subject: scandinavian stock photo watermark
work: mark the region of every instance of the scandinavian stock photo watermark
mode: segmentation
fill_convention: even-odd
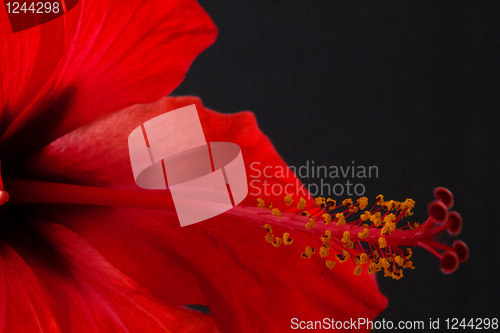
[[[290,328],[293,330],[343,330],[341,331],[372,330],[384,331],[393,330],[418,331],[425,330],[430,331],[471,330],[498,330],[500,321],[496,318],[430,318],[428,320],[405,320],[395,321],[387,320],[383,318],[379,320],[371,320],[367,318],[351,318],[348,320],[336,320],[333,318],[325,318],[321,321],[317,320],[301,320],[298,318],[292,318],[290,322]]]
[[[272,195],[278,196],[285,195],[291,195],[304,196],[308,193],[314,196],[336,196],[351,195],[362,196],[366,193],[366,187],[363,181],[367,179],[378,178],[379,174],[378,166],[374,165],[367,166],[363,165],[356,165],[354,159],[350,165],[316,165],[314,161],[307,160],[304,165],[296,166],[292,165],[288,167],[265,165],[259,162],[254,162],[250,164],[249,181],[249,194],[257,196],[263,195],[267,196]],[[282,179],[293,177],[294,174],[303,181],[296,179],[294,183],[282,184],[270,181],[273,179]]]

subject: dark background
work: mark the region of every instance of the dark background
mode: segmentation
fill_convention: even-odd
[[[379,192],[389,199],[402,200],[411,196],[417,203],[412,221],[424,221],[427,215],[426,208],[435,186],[445,186],[455,194],[455,208],[462,216],[464,223],[460,238],[470,247],[470,258],[451,275],[443,275],[439,269],[439,260],[422,249],[414,255],[415,270],[405,270],[405,277],[399,281],[378,276],[381,291],[389,297],[389,307],[378,318],[389,320],[418,320],[441,319],[441,329],[447,317],[484,318],[499,317],[500,197],[498,193],[499,177],[499,82],[500,2],[456,1],[452,2],[418,1],[369,2],[303,1],[205,1],[200,1],[219,29],[218,41],[195,61],[185,80],[173,95],[199,95],[207,107],[221,112],[254,111],[263,132],[269,137],[288,164],[298,166],[314,159],[316,165],[367,165],[378,165],[379,177],[360,181],[367,187],[366,195],[372,200]]]

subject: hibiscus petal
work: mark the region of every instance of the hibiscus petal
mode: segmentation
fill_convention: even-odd
[[[2,323],[10,324],[12,328],[9,332],[30,331],[29,326],[18,313],[18,306],[33,305],[24,316],[38,319],[31,321],[39,325],[38,331],[56,332],[60,330],[66,332],[219,332],[209,316],[183,308],[164,305],[135,282],[112,266],[84,240],[75,233],[60,225],[38,219],[22,218],[26,216],[25,212],[16,214],[16,225],[3,228],[3,238],[15,248],[19,256],[9,247],[3,252],[17,260],[17,266],[25,268],[18,276],[29,281],[29,277],[33,280],[31,284],[16,285],[16,279],[11,277],[0,286],[5,290],[14,290],[20,293],[6,295]],[[23,292],[23,288],[31,293],[31,302],[23,301]],[[31,270],[19,264],[21,260],[19,255],[28,263]],[[10,265],[9,272],[17,273]],[[33,299],[42,305],[33,303]],[[21,232],[19,228],[25,226]]]
[[[46,301],[46,295],[44,295],[36,277],[33,272],[23,259],[7,244],[0,240],[0,331],[5,332],[60,332],[57,322]]]
[[[34,48],[15,63],[17,70],[1,78],[8,94],[2,97],[4,113],[3,126],[8,126],[0,141],[0,149],[3,161],[15,159],[20,154],[32,153],[60,136],[107,113],[116,111],[133,104],[153,102],[168,94],[180,84],[194,58],[215,40],[217,30],[208,16],[195,1],[132,0],[126,2],[115,0],[106,1],[82,0],[75,8],[46,28],[42,26],[15,36],[0,35],[11,43],[2,52],[14,57],[19,53],[33,40],[44,46],[41,35],[45,30],[62,29],[60,25],[64,21],[64,51],[57,67],[43,86],[30,83],[33,78],[45,78],[46,75],[23,75],[18,79],[19,73],[29,72],[31,67],[43,68],[44,64],[35,63],[35,59],[46,58],[49,63],[56,58],[53,54],[37,54]],[[0,18],[2,26],[8,25],[4,14]],[[32,100],[20,97],[24,94],[30,97],[38,96]],[[10,68],[2,68],[2,72],[7,72]]]
[[[158,211],[150,211],[145,215],[144,210],[136,209],[116,209],[101,207],[79,206],[60,206],[55,213],[53,207],[39,208],[37,214],[48,218],[73,230],[95,247],[103,256],[122,272],[131,277],[141,285],[147,287],[157,297],[169,304],[181,305],[192,304],[207,304],[193,274],[192,268],[188,263],[186,255],[181,256],[164,247],[167,239],[172,247],[183,247],[187,240],[176,235],[174,229],[180,229],[175,214]],[[172,229],[165,228],[165,221],[171,221]]]
[[[6,12],[2,10],[0,14],[0,59],[3,59],[0,63],[0,133],[4,132],[9,124],[37,95],[50,77],[62,56],[64,43],[64,20],[55,20],[34,28],[17,33],[12,33]]]
[[[53,142],[23,163],[23,174],[29,178],[57,182],[140,191],[145,191],[137,187],[131,169],[128,145],[128,135],[139,125],[152,118],[168,111],[192,104],[196,105],[206,139],[213,142],[224,141],[237,143],[242,149],[247,175],[261,184],[266,180],[273,183],[296,186],[301,184],[291,171],[278,178],[271,174],[268,178],[262,172],[258,174],[250,168],[251,165],[262,166],[271,165],[287,169],[287,165],[275,150],[270,140],[260,130],[252,112],[242,112],[228,115],[215,112],[204,107],[200,99],[195,97],[166,97],[154,103],[135,105],[110,115],[88,126],[80,128]],[[242,204],[255,206],[255,195],[251,195]],[[277,197],[270,193],[269,200],[284,200],[281,196]],[[303,197],[310,199],[306,191]]]
[[[374,318],[387,305],[387,301],[378,289],[375,276],[364,273],[360,276],[353,276],[354,263],[338,264],[332,271],[326,268],[323,260],[299,258],[303,249],[298,239],[291,247],[274,248],[265,242],[263,229],[258,216],[243,206],[255,204],[256,196],[250,195],[238,208],[219,216],[185,228],[176,227],[177,220],[171,212],[103,208],[99,209],[67,207],[63,210],[44,209],[43,214],[74,229],[96,247],[108,260],[155,293],[161,293],[163,299],[188,304],[194,299],[204,299],[221,330],[230,332],[281,331],[289,328],[291,318],[302,317],[308,320],[321,320],[325,318],[346,319],[358,317]],[[222,115],[204,108],[198,98],[166,98],[154,104],[133,106],[84,128],[78,129],[56,141],[28,160],[22,167],[26,176],[39,179],[87,185],[111,187],[146,192],[135,185],[128,156],[127,139],[130,132],[141,123],[167,111],[191,104],[196,103],[207,141],[225,141],[237,143],[241,148],[248,175],[251,163],[258,162],[264,165],[287,167],[270,142],[259,129],[252,114],[247,112],[230,115]],[[157,277],[148,279],[143,270],[147,270],[147,253],[153,253],[154,259],[177,267],[169,274],[167,268],[153,271],[161,273],[166,282],[163,288]],[[265,179],[271,184],[292,184],[293,190],[298,183],[294,177]],[[140,247],[138,252],[113,251],[112,247],[124,248],[130,243]],[[187,293],[179,277],[186,278],[186,285],[198,284]],[[166,297],[162,288],[170,293],[180,292],[177,297]],[[113,247],[105,243],[108,238],[113,237]],[[271,195],[270,200],[284,200]],[[264,174],[256,178],[264,181]],[[133,233],[140,235],[134,240]],[[299,233],[303,238],[310,236]],[[128,262],[137,265],[135,269]]]

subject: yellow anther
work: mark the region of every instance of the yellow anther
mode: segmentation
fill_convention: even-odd
[[[329,255],[329,251],[326,247],[322,246],[320,249],[320,256],[323,257],[327,257]]]
[[[264,208],[267,209],[271,210],[273,206],[272,202],[271,202],[268,204],[269,205]]]
[[[366,253],[362,253],[356,256],[356,257],[358,260],[360,265],[362,265],[366,263],[367,261],[368,263],[368,257]]]
[[[370,219],[371,215],[372,214],[368,211],[365,211],[364,213],[360,215],[360,219],[363,221],[366,221]]]
[[[370,221],[377,227],[379,227],[382,223],[381,217],[381,213],[379,212],[376,213],[370,216]]]
[[[372,262],[370,262],[368,269],[368,274],[374,274],[377,270],[376,265]]]
[[[301,216],[305,216],[308,217],[312,215],[307,211],[303,211],[302,213],[301,211]]]
[[[340,226],[346,224],[346,221],[344,216],[343,213],[338,213],[337,212],[336,217],[338,220],[339,221],[335,224],[338,226]]]
[[[405,216],[405,217],[408,216],[413,215],[412,209],[413,209],[415,205],[415,201],[409,198],[407,198],[401,205],[400,209],[402,210],[406,209]]]
[[[386,223],[383,228],[382,228],[380,233],[382,237],[385,233],[386,234],[390,235],[396,228],[396,224],[391,222],[386,222]]]
[[[396,216],[392,213],[387,215],[386,215],[383,221],[384,223],[393,222],[395,219],[396,221]]]
[[[405,259],[407,259],[407,260],[411,258],[413,253],[411,249],[412,248],[407,248],[407,252],[405,254]]]
[[[293,200],[291,196],[289,195],[285,196],[284,198],[286,205],[290,206],[292,204]]]
[[[289,237],[291,235],[287,232],[286,231],[283,235],[283,242],[285,245],[289,245],[293,243],[293,239]]]
[[[260,208],[264,208],[265,204],[264,200],[260,198],[257,199],[258,204],[257,207]]]
[[[276,216],[277,220],[278,219],[280,218],[282,214],[280,210],[276,208],[274,209],[272,209],[272,215]]]
[[[380,261],[380,265],[384,268],[387,269],[392,265],[389,262],[386,258],[382,258]]]
[[[352,199],[348,198],[348,199],[343,200],[342,205],[343,205],[347,207],[351,207],[353,203]]]
[[[330,230],[326,230],[325,233],[325,235],[322,235],[321,238],[324,244],[325,243],[326,243],[330,241],[332,236]]]
[[[354,275],[359,276],[362,272],[362,266],[356,266],[353,272]]]
[[[413,222],[415,223],[408,222],[408,225],[411,230],[415,229],[419,227],[419,223]]]
[[[407,262],[406,260],[403,266],[403,268],[409,268],[413,269],[415,268],[412,261],[408,260]]]
[[[405,201],[406,208],[411,209],[413,209],[415,205],[415,201],[413,199],[409,198],[408,197]]]
[[[409,198],[408,198],[402,203],[401,208],[401,210],[406,209],[410,210],[414,208],[415,202],[415,201]]]
[[[394,202],[395,204],[394,200],[390,200],[390,201],[385,202],[381,205],[384,206],[385,206],[388,211],[390,211],[394,209]]]
[[[265,236],[265,240],[269,243],[273,243],[274,241],[274,239],[272,235],[268,234]]]
[[[278,247],[282,244],[282,239],[280,238],[276,238],[274,242],[273,241],[273,246],[277,248]]]
[[[353,213],[358,211],[360,209],[356,206],[351,206],[348,211]]]
[[[368,261],[368,255],[365,253],[361,253],[361,255],[359,257],[359,263],[362,265],[366,264]]]
[[[321,197],[317,197],[319,198],[315,198],[315,201],[316,205],[320,206],[321,207],[325,205],[325,198]]]
[[[309,229],[311,229],[315,227],[315,221],[311,218],[306,224],[306,228]]]
[[[301,197],[298,204],[297,203],[297,208],[300,210],[304,209],[306,204],[306,200],[305,199]]]
[[[306,246],[306,248],[304,252],[304,253],[301,254],[302,258],[311,258],[314,252],[314,248],[312,248],[308,246]]]
[[[384,248],[387,247],[387,243],[385,238],[383,237],[379,237],[378,241],[380,248]]]
[[[344,231],[343,236],[341,241],[345,244],[349,242],[350,240],[350,235],[349,231]]]
[[[379,194],[376,198],[377,201],[377,205],[380,206],[384,203],[384,196],[381,194]]]
[[[357,199],[357,203],[359,204],[359,209],[364,210],[368,205],[368,198],[366,197],[360,197],[362,198]]]
[[[394,223],[386,223],[386,225],[389,231],[389,235],[392,231],[396,230],[396,224]]]
[[[358,235],[359,238],[362,239],[369,237],[369,230],[370,229],[366,228],[362,231],[364,232],[359,232]]]
[[[346,261],[350,256],[350,255],[347,251],[343,250],[342,253],[343,254],[336,254],[335,257],[338,261],[342,263]]]
[[[324,224],[326,225],[330,224],[331,220],[332,220],[332,216],[330,214],[326,213],[321,216],[325,219]]]
[[[325,264],[327,265],[325,266],[331,269],[333,269],[336,263],[334,261],[330,260],[326,260]]]
[[[269,234],[273,232],[272,227],[270,224],[265,224],[263,227],[267,230],[267,234],[268,232]]]
[[[350,240],[350,235],[349,231],[345,231],[343,234],[342,242],[343,242],[346,248],[351,249],[354,247],[354,243]]]
[[[400,266],[403,266],[405,262],[405,260],[400,256],[396,256],[394,259],[396,263]]]
[[[400,279],[403,277],[403,271],[401,270],[396,270],[398,271],[393,271],[391,275],[393,279],[399,280]]]
[[[330,209],[334,209],[336,206],[336,201],[330,198],[329,197],[326,201],[328,205],[329,203]]]
[[[372,274],[381,270],[381,267],[380,262],[376,263],[373,261],[371,261],[369,265],[368,272],[370,274]]]
[[[386,234],[389,234],[389,231],[387,225],[384,226],[384,227],[380,229],[380,235],[382,236]]]

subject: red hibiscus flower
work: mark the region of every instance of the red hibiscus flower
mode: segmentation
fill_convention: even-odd
[[[369,274],[366,266],[360,276],[353,275],[356,266],[354,261],[336,265],[332,271],[326,264],[326,260],[318,255],[302,259],[305,245],[301,245],[301,239],[309,242],[320,241],[326,227],[318,220],[317,232],[312,232],[306,226],[307,218],[289,214],[284,210],[279,220],[268,210],[255,208],[255,197],[250,196],[238,207],[223,215],[180,229],[170,196],[165,193],[138,189],[132,177],[126,142],[129,134],[137,125],[167,111],[192,104],[197,105],[208,141],[234,141],[241,147],[247,166],[256,161],[263,165],[286,166],[265,136],[259,130],[251,113],[243,113],[227,116],[205,109],[197,98],[165,98],[156,103],[130,107],[68,134],[55,141],[23,162],[19,167],[26,178],[54,182],[44,183],[10,180],[20,201],[108,205],[112,207],[73,205],[39,206],[36,210],[37,216],[68,228],[87,241],[116,268],[149,290],[165,304],[206,304],[219,327],[224,332],[287,331],[293,318],[310,321],[330,318],[340,321],[358,317],[373,319],[388,303],[378,290],[374,275]],[[271,224],[274,236],[287,230],[295,240],[292,246],[283,245],[276,249],[265,241],[266,230],[262,226]],[[295,184],[295,178],[283,178],[269,180],[284,187],[289,184]],[[393,249],[404,243],[395,230],[390,239],[394,239]],[[431,217],[427,223],[433,233],[449,226],[444,224],[437,230]],[[336,229],[343,230],[348,227],[362,231],[364,227],[347,224]],[[321,208],[309,199],[311,213]],[[435,215],[448,214],[438,209],[444,206],[436,202],[437,207]],[[431,233],[425,233],[420,239],[427,242]],[[284,207],[283,198],[270,198],[277,203],[281,201]],[[417,242],[419,237],[411,237],[411,242]],[[80,184],[85,186],[63,185],[59,184]],[[458,232],[459,223],[452,226]],[[331,256],[335,257],[335,250],[331,248]],[[353,233],[352,240],[360,237]],[[453,263],[454,255],[450,254]]]
[[[405,203],[379,199],[369,213],[384,219],[395,211],[395,219],[377,226],[378,220],[366,227],[358,213],[366,208],[363,200],[335,205],[305,195],[305,200],[270,196],[256,204],[259,197],[251,194],[236,208],[220,216],[183,228],[179,225],[169,192],[138,189],[133,179],[127,145],[128,134],[140,124],[160,114],[191,104],[196,104],[207,140],[234,142],[241,147],[247,169],[254,163],[287,168],[270,142],[260,131],[252,114],[247,112],[230,115],[222,115],[207,109],[195,98],[165,98],[150,104],[169,92],[179,83],[193,58],[214,39],[215,30],[206,15],[194,4],[177,5],[170,9],[152,11],[157,18],[139,19],[154,8],[130,7],[113,14],[112,7],[81,0],[81,7],[67,14],[64,39],[68,39],[60,61],[48,72],[34,75],[25,67],[34,68],[29,61],[38,57],[26,57],[17,67],[26,79],[9,78],[2,102],[5,106],[0,152],[4,190],[0,192],[0,200],[11,199],[2,206],[0,230],[2,314],[0,323],[5,331],[131,331],[173,331],[274,332],[290,331],[293,323],[323,321],[326,317],[341,322],[356,318],[374,319],[388,303],[379,291],[373,271],[384,269],[387,275],[397,278],[402,267],[410,268],[409,254],[403,245],[424,246],[441,258],[443,270],[450,271],[466,256],[466,248],[460,241],[450,248],[432,241],[432,235],[445,229],[458,233],[461,221],[457,214],[447,212],[453,201],[446,190],[436,191],[439,200],[431,205],[429,220],[419,227],[413,225],[396,230],[391,229],[411,208]],[[266,179],[262,174],[256,184],[269,183],[297,193],[295,176]],[[200,304],[209,306],[211,317],[181,308],[187,304]],[[92,6],[92,13],[105,12],[108,18],[97,21],[85,10]],[[11,35],[4,37],[21,51],[22,46]],[[48,73],[46,80],[32,83],[30,79]],[[126,26],[134,22],[149,24],[129,30]],[[79,46],[76,37],[81,34],[87,42]],[[38,27],[40,35],[48,25]],[[344,221],[335,214],[345,214]]]

